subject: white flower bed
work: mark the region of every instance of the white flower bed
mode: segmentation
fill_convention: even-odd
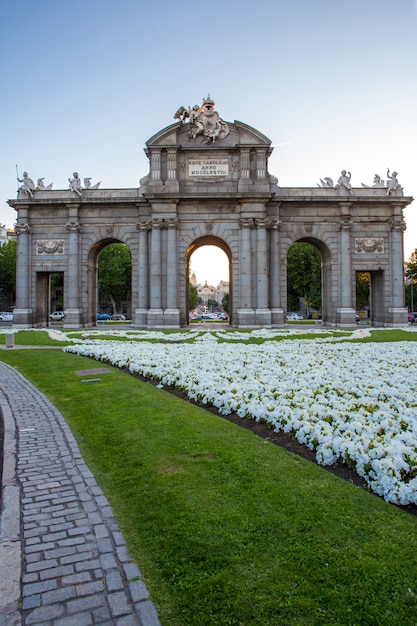
[[[292,433],[298,441],[316,450],[317,461],[326,466],[342,460],[355,467],[358,474],[364,477],[371,489],[389,502],[404,505],[417,502],[417,342],[359,344],[333,339],[267,341],[261,345],[249,345],[242,343],[218,343],[219,333],[208,332],[203,334],[193,333],[194,343],[159,343],[92,340],[82,345],[70,346],[65,350],[107,362],[159,381],[162,385],[180,388],[191,398],[205,404],[212,404],[223,414],[234,412],[240,416],[270,423],[274,429]],[[359,329],[352,337],[369,332]]]

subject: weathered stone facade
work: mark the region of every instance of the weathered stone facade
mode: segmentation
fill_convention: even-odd
[[[230,264],[230,302],[231,324],[236,327],[279,326],[285,323],[287,307],[287,252],[295,241],[309,242],[316,246],[322,257],[322,319],[324,325],[346,327],[355,325],[355,272],[364,271],[371,273],[371,320],[374,325],[387,326],[407,323],[407,310],[404,305],[403,256],[404,209],[413,199],[402,195],[402,188],[352,188],[342,185],[307,188],[279,188],[277,179],[268,173],[268,159],[272,151],[270,140],[255,129],[239,121],[218,124],[216,133],[202,123],[203,131],[186,119],[187,115],[150,138],[145,147],[151,168],[136,189],[108,189],[86,188],[79,193],[73,190],[36,190],[31,195],[23,190],[9,204],[18,211],[17,305],[14,314],[14,326],[19,327],[46,326],[49,318],[49,273],[64,272],[65,327],[72,328],[95,325],[97,309],[97,262],[100,251],[109,243],[122,242],[128,246],[132,257],[132,321],[137,328],[178,327],[188,324],[188,294],[189,260],[193,251],[201,245],[217,245],[227,254]]]

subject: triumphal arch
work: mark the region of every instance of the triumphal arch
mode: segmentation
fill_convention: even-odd
[[[200,106],[180,107],[174,116],[175,122],[152,136],[146,143],[149,171],[133,189],[103,189],[74,173],[66,190],[53,190],[39,179],[36,186],[25,171],[16,199],[8,201],[18,214],[16,229],[18,238],[16,307],[14,313],[14,325],[21,328],[47,326],[49,318],[49,276],[62,272],[64,279],[65,328],[95,326],[97,310],[97,264],[100,251],[110,243],[122,242],[130,249],[132,263],[132,324],[139,328],[176,328],[188,324],[189,261],[192,254],[200,245],[213,244],[223,249],[229,260],[230,303],[231,323],[234,327],[275,327],[285,324],[287,309],[287,280],[286,261],[289,248],[294,242],[309,242],[319,250],[322,261],[322,321],[324,325],[343,327],[354,326],[356,313],[356,272],[368,272],[371,277],[371,321],[376,326],[407,324],[407,310],[404,305],[403,254],[404,209],[413,199],[404,195],[395,173],[388,173],[386,183],[377,174],[369,186],[352,187],[350,173],[343,170],[337,181],[325,176],[314,188],[283,188],[268,170],[268,160],[272,152],[271,141],[259,131],[240,121],[226,122],[221,118],[210,96]]]

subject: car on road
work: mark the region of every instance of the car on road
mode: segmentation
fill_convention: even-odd
[[[408,322],[411,323],[417,323],[417,314],[416,312],[412,312],[408,314]]]
[[[50,314],[50,320],[53,321],[63,321],[65,316],[64,313],[64,311],[57,311]]]
[[[0,315],[0,321],[12,322],[13,320],[13,313],[7,312],[1,312]]]
[[[110,315],[107,313],[98,313],[97,316],[97,320],[104,321],[108,320],[110,319]]]
[[[126,320],[126,316],[120,313],[115,313],[110,316],[111,321],[112,320],[117,320],[124,321]]]
[[[287,320],[292,321],[299,321],[304,319],[303,316],[297,313],[291,313],[287,315]]]

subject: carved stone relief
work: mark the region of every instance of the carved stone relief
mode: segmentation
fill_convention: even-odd
[[[50,255],[59,254],[64,254],[64,240],[36,240],[36,254],[46,254]]]
[[[355,253],[384,253],[384,238],[355,238]]]

